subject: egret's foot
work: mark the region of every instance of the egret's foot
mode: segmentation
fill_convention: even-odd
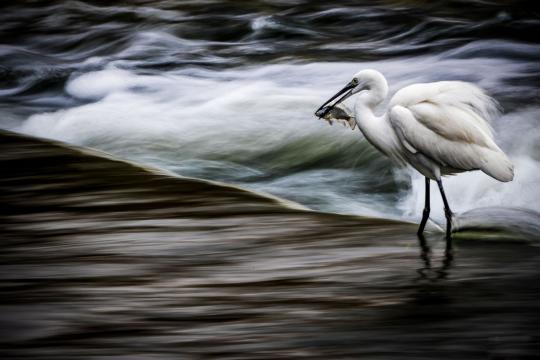
[[[445,211],[446,225],[446,237],[447,239],[451,238],[452,230],[452,226],[453,216],[454,214],[450,211]]]
[[[453,214],[454,213],[448,212],[446,217],[447,221],[446,240],[444,268],[446,268],[450,266],[453,261],[454,256],[453,251],[452,226]]]
[[[445,253],[445,257],[447,257],[453,259],[453,240],[451,236],[447,236],[446,239]]]
[[[417,232],[417,235],[420,236],[422,235],[425,229],[425,227],[429,218],[430,210],[429,208],[425,208],[423,211],[423,214],[422,219]]]

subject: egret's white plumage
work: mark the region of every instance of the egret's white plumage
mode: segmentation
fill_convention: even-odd
[[[323,117],[342,101],[351,96],[358,93],[354,110],[354,119],[367,140],[379,150],[397,162],[410,164],[427,178],[438,182],[442,192],[441,176],[453,174],[465,171],[479,170],[500,181],[506,182],[513,180],[513,165],[505,154],[495,143],[490,122],[499,114],[497,103],[474,84],[460,81],[444,81],[411,85],[401,89],[389,101],[387,111],[380,116],[375,115],[375,109],[385,102],[388,95],[388,85],[383,75],[374,70],[362,70],[356,74],[348,85],[323,105],[316,114]],[[331,106],[324,106],[342,94],[344,95]],[[429,214],[429,193],[426,192],[426,208]],[[445,200],[446,211],[450,214],[450,210]],[[423,218],[422,231],[425,223]]]
[[[464,171],[479,169],[498,180],[505,182],[513,179],[513,167],[506,156],[493,140],[493,133],[489,122],[497,113],[496,103],[473,84],[457,81],[443,81],[432,83],[412,85],[400,90],[391,100],[388,118],[402,145],[406,148],[409,161],[414,165],[415,157],[423,157],[428,159],[421,159],[422,164],[428,163],[428,171],[421,171],[425,176],[436,179],[443,175]]]

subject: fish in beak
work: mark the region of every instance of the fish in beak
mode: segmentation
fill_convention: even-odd
[[[325,120],[331,125],[335,122],[339,123],[354,130],[357,126],[355,117],[350,109],[342,103],[334,106],[321,118]]]
[[[352,81],[322,105],[315,113],[316,116],[325,120],[331,125],[335,121],[349,127],[354,130],[356,126],[356,121],[352,111],[343,104],[339,104],[343,101],[351,95],[352,95],[352,89],[357,85]],[[342,96],[332,104],[327,105],[340,96]]]
[[[352,80],[342,89],[338,92],[322,105],[319,107],[315,113],[316,116],[320,118],[324,118],[334,107],[343,101],[347,98],[352,94],[352,89],[356,87],[357,83],[356,85]],[[329,105],[332,101],[337,98],[338,98],[333,104]]]

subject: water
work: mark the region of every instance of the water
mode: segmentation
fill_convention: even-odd
[[[539,171],[540,113],[538,90],[540,46],[533,35],[539,22],[529,3],[517,2],[513,6],[468,2],[466,12],[461,2],[436,3],[423,7],[408,2],[368,3],[348,2],[338,3],[258,1],[240,5],[234,2],[131,2],[120,7],[71,1],[7,6],[2,13],[2,32],[4,36],[0,64],[3,72],[2,127],[20,132],[97,148],[126,159],[163,168],[182,175],[230,182],[290,199],[317,210],[391,218],[417,219],[421,210],[423,180],[411,170],[394,170],[389,162],[369,146],[358,131],[330,127],[314,118],[313,111],[361,68],[376,68],[388,78],[392,92],[410,83],[451,79],[472,81],[483,87],[503,105],[505,113],[494,125],[501,148],[507,152],[517,168],[513,183],[501,184],[478,172],[447,179],[448,194],[457,213],[481,206],[503,205],[540,211]],[[442,202],[434,196],[434,219],[442,219]],[[28,18],[33,18],[32,27],[25,26]]]
[[[458,233],[454,240],[454,257],[444,252],[444,239],[432,233],[424,244],[415,237],[415,224],[291,209],[272,199],[234,188],[146,171],[139,167],[52,144],[2,133],[0,137],[0,166],[11,169],[0,181],[2,248],[0,255],[0,355],[7,359],[107,359],[112,357],[135,359],[292,359],[341,359],[358,358],[385,359],[483,359],[487,358],[534,359],[540,350],[540,330],[538,326],[540,258],[538,213],[480,209],[464,214],[476,233]],[[511,218],[524,236],[516,236],[516,231],[493,233],[494,228]]]
[[[138,1],[121,2],[33,1],[3,4],[0,13],[0,128],[104,151],[131,164],[49,143],[0,132],[0,162],[6,174],[0,178],[0,219],[3,249],[0,253],[0,353],[2,358],[259,359],[275,358],[466,359],[534,359],[540,348],[538,323],[540,203],[540,81],[539,7],[533,1],[211,1]],[[497,142],[515,164],[515,181],[502,184],[479,172],[445,178],[447,195],[456,214],[455,257],[446,252],[440,233],[430,232],[424,245],[414,235],[423,200],[423,179],[411,170],[396,168],[365,141],[359,131],[328,125],[312,116],[315,109],[362,68],[376,68],[387,77],[392,92],[411,83],[452,79],[476,82],[499,101],[505,112],[494,124]],[[432,196],[432,217],[437,222],[443,219],[440,197]],[[250,191],[177,177],[171,174],[238,185]],[[255,194],[252,189],[299,203],[295,205]],[[161,173],[144,171],[139,165],[149,165]]]

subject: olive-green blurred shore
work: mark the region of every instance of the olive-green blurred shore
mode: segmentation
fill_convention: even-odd
[[[104,154],[4,132],[0,133],[2,250],[0,254],[0,354],[2,358],[85,359],[110,358],[141,359],[284,359],[296,358],[327,359],[349,358],[384,359],[510,359],[535,358],[539,347],[540,250],[534,242],[473,240],[462,234],[456,242],[453,259],[444,256],[444,243],[438,234],[427,237],[429,248],[420,248],[415,225],[393,221],[312,212],[278,199],[226,185],[178,177],[111,158]]]

